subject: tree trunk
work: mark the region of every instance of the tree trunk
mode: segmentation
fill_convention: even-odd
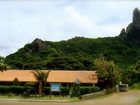
[[[39,81],[39,96],[42,96],[42,81]]]

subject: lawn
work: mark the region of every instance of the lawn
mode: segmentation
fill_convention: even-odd
[[[140,82],[136,83],[134,83],[133,88],[136,89],[140,89]]]
[[[0,99],[11,99],[24,100],[28,100],[41,101],[65,101],[70,102],[77,101],[80,99],[77,97],[72,97],[72,98],[69,96],[64,96],[66,97],[60,96],[56,96],[52,95],[51,98],[48,94],[48,96],[39,97],[41,96],[32,96],[26,97],[22,96],[10,95],[0,95]]]
[[[137,105],[140,105],[140,100],[138,100],[137,103]]]

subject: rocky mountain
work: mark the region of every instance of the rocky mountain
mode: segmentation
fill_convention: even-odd
[[[93,70],[94,68],[94,60],[100,56],[102,55],[106,57],[108,60],[112,60],[122,68],[125,69],[129,66],[135,64],[140,58],[140,11],[136,8],[133,13],[133,18],[132,23],[130,23],[126,29],[125,31],[124,27],[121,31],[119,36],[115,37],[110,37],[93,39],[91,38],[77,37],[70,39],[66,41],[54,42],[48,41],[44,41],[40,39],[36,39],[31,43],[27,44],[16,52],[6,57],[6,61],[8,65],[15,69],[50,69],[79,70]]]
[[[133,18],[132,23],[130,23],[126,29],[126,32],[124,28],[122,30],[120,34],[120,35],[123,39],[127,39],[127,40],[135,42],[139,44],[140,44],[140,9],[139,11],[136,7],[133,12]]]

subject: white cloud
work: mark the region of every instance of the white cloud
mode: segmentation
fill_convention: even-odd
[[[44,40],[49,40],[56,41],[63,40],[71,38],[75,36],[82,36],[94,38],[98,37],[113,36],[118,35],[121,29],[125,27],[131,22],[132,14],[133,9],[136,7],[140,8],[140,2],[138,1],[134,2],[130,1],[95,1],[78,1],[69,0],[68,2],[64,1],[20,1],[22,2],[15,1],[9,2],[11,1],[2,2],[1,0],[0,5],[0,55],[4,55],[3,56],[7,55],[16,51],[27,43],[31,42],[32,41],[36,38],[41,38]]]
[[[80,29],[86,29],[84,30],[91,28],[89,27],[93,27],[93,21],[91,21],[88,17],[84,16],[83,16],[79,13],[76,11],[74,7],[70,5],[71,6],[67,6],[65,9],[65,12],[66,16],[65,17],[65,21],[69,23],[67,24],[70,24],[74,26],[75,27],[80,28],[78,29],[82,28]]]
[[[65,32],[67,32],[67,34],[72,35],[69,37],[74,37],[75,35],[79,36],[92,37],[96,37],[94,30],[96,30],[96,34],[98,30],[97,29],[98,27],[96,26],[96,22],[92,19],[91,18],[86,16],[87,15],[83,15],[76,10],[76,9],[73,5],[69,5],[65,7],[64,24],[65,22],[64,27]]]

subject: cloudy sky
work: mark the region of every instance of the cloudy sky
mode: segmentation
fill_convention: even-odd
[[[122,0],[86,0],[45,0],[8,0],[4,1],[0,1],[0,55],[2,56],[6,56],[16,51],[27,43],[31,42],[36,38],[40,38],[44,40],[55,41],[66,40],[76,36],[81,36],[93,38],[101,37],[114,36],[118,35],[123,27],[127,28],[126,27],[132,20],[132,15],[133,9],[137,7],[138,8],[140,9],[140,1],[136,0]]]

